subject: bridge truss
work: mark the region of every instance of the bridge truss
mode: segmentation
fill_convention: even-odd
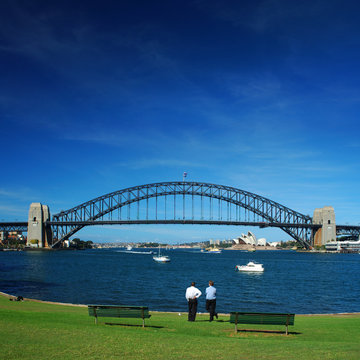
[[[313,229],[320,226],[313,225],[311,217],[300,213],[271,200],[253,193],[227,186],[197,182],[186,182],[165,182],[142,185],[124,189],[98,197],[65,211],[53,215],[52,220],[48,223],[52,228],[54,236],[52,247],[56,247],[85,226],[92,225],[119,224],[201,224],[232,225],[257,225],[261,227],[273,226],[281,229],[307,248],[311,246]]]
[[[337,235],[350,235],[355,238],[359,238],[360,234],[360,226],[346,225],[337,225],[336,227],[336,231]]]
[[[27,232],[28,228],[28,223],[26,222],[20,222],[17,221],[13,222],[0,222],[0,232],[6,232],[6,233],[14,231],[19,232]]]

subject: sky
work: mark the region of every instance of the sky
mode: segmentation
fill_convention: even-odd
[[[184,1],[129,1],[81,1],[1,0],[0,5],[0,121],[1,138],[0,221],[27,221],[30,203],[37,202],[48,205],[52,215],[102,195],[128,187],[156,182],[181,180],[184,170],[188,173],[187,180],[231,186],[261,195],[302,213],[312,215],[315,207],[334,206],[337,224],[359,225],[360,221],[359,161],[360,59],[360,5],[357,1],[317,0],[308,1],[268,0],[233,1],[202,0]],[[289,236],[279,230],[243,227],[157,226],[125,226],[89,227],[76,234],[80,238],[97,242],[120,241],[157,241],[171,243],[233,238],[250,230],[258,237],[265,237],[270,241],[288,240]]]

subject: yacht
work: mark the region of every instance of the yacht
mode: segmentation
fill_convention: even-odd
[[[236,265],[236,270],[246,272],[263,272],[264,270],[263,265],[258,263],[252,262],[252,261],[245,265]]]
[[[170,257],[165,255],[161,255],[160,251],[160,247],[159,246],[158,254],[157,256],[153,256],[153,260],[157,262],[170,262]]]

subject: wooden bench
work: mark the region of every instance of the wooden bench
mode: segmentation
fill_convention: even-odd
[[[237,333],[237,324],[253,324],[276,325],[286,325],[286,335],[288,335],[288,325],[294,325],[295,314],[277,313],[261,313],[239,312],[230,312],[230,323],[235,323],[235,333]]]
[[[95,324],[97,324],[97,317],[130,318],[142,318],[143,322],[143,327],[145,327],[145,318],[150,318],[149,311],[148,307],[142,306],[128,306],[106,305],[88,305],[89,316],[95,316]]]

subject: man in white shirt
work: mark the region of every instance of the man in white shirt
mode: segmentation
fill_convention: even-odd
[[[192,282],[190,287],[187,288],[185,296],[188,302],[188,311],[189,309],[188,316],[188,321],[195,321],[197,310],[197,299],[201,296],[202,292],[198,289],[195,286],[195,282]]]

